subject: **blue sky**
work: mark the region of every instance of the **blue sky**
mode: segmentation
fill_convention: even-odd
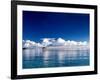
[[[37,42],[41,42],[39,41],[43,38],[58,38],[60,37],[66,40],[84,41],[89,41],[89,14],[85,14],[71,13],[64,13],[48,12],[43,12],[27,11],[23,11],[23,40],[31,40]]]

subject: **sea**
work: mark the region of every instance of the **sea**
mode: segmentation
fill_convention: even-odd
[[[23,49],[23,54],[22,58],[23,57],[22,59],[23,69],[39,68],[44,68],[59,67],[66,67],[81,66],[86,66],[90,64],[89,61],[90,63],[89,59],[90,61],[89,57],[90,59],[90,51],[88,50],[66,50],[56,49],[52,49],[48,50],[40,48],[33,48],[31,49]]]

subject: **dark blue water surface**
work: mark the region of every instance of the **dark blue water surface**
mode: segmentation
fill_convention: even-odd
[[[89,65],[89,50],[46,50],[39,48],[35,49],[23,49],[23,67],[24,69],[31,68],[38,68],[53,67],[67,67],[71,66],[69,67],[74,66],[84,66]]]

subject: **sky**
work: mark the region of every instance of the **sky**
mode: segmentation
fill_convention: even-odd
[[[83,41],[89,41],[89,14],[75,13],[60,13],[56,12],[58,13],[54,12],[44,12],[28,11],[23,11],[23,40],[31,40],[36,42],[40,42],[42,38],[59,38],[59,37],[64,39],[65,40]]]

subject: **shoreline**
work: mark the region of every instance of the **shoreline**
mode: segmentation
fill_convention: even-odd
[[[37,49],[50,50],[89,50],[89,46],[49,46],[45,47],[34,47],[22,48],[25,49]]]

